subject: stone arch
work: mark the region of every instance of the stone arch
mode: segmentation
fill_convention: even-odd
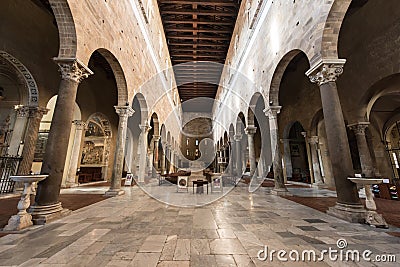
[[[335,0],[332,5],[325,23],[323,32],[321,45],[320,52],[322,58],[331,58],[335,59],[338,58],[338,41],[341,27],[346,14],[349,7],[352,1],[353,0]]]
[[[270,86],[268,102],[270,106],[279,106],[279,94],[280,86],[282,79],[283,75],[285,72],[289,64],[298,54],[303,53],[306,57],[309,61],[309,59],[305,53],[301,50],[296,49],[291,51],[284,55],[276,67],[274,73],[272,77]]]
[[[162,124],[160,129],[160,133],[161,139],[163,142],[167,140],[166,138],[166,134],[167,134],[166,128],[164,124]]]
[[[58,28],[60,44],[58,58],[75,58],[77,51],[77,37],[74,19],[69,5],[68,0],[49,0]]]
[[[35,107],[38,106],[39,100],[39,91],[35,80],[33,76],[27,68],[17,59],[8,53],[4,51],[0,50],[0,57],[10,64],[15,71],[19,78],[23,81],[26,88],[26,93],[22,97],[23,103],[22,104]]]
[[[155,136],[159,136],[160,134],[160,130],[159,121],[157,113],[153,113],[151,117],[151,119],[153,122],[153,126],[152,126],[154,131],[153,131]]]
[[[136,113],[140,114],[141,118],[140,122],[143,126],[144,125],[147,123],[148,111],[148,107],[145,98],[142,93],[137,93],[134,98],[132,102],[132,108],[133,106],[133,101],[137,100],[140,106],[140,110],[135,110],[135,114]]]
[[[232,122],[229,127],[229,138],[232,142],[235,134],[235,128]]]
[[[310,127],[310,134],[313,136],[318,136],[318,126],[319,122],[323,120],[324,116],[323,115],[323,111],[324,110],[320,109],[315,114],[312,119]]]
[[[118,106],[122,106],[129,105],[128,96],[128,91],[127,84],[124,72],[117,58],[108,50],[104,48],[100,48],[96,50],[96,51],[100,53],[106,60],[110,66],[114,75],[118,91]]]
[[[244,129],[246,126],[246,120],[244,115],[243,112],[240,112],[237,117],[236,124],[236,134],[241,135],[244,130]]]

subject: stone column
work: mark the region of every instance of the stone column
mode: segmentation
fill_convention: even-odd
[[[242,156],[241,145],[242,135],[235,135],[234,137],[235,145],[236,149],[235,150],[236,157],[235,161],[236,171],[236,175],[240,177],[242,174]]]
[[[254,144],[254,135],[256,132],[257,128],[249,125],[245,130],[246,133],[248,138],[249,153],[250,169],[250,175],[252,176],[254,173],[256,169],[255,149]]]
[[[60,68],[62,78],[58,92],[58,96],[55,108],[42,166],[41,173],[49,175],[47,179],[39,182],[36,196],[35,203],[30,210],[33,216],[35,223],[46,223],[47,220],[62,214],[63,208],[59,200],[59,196],[64,169],[73,117],[76,95],[79,83],[93,73],[93,72],[77,59],[59,58],[54,58]]]
[[[112,175],[111,180],[111,185],[109,190],[104,194],[107,196],[114,196],[121,195],[125,193],[125,191],[121,189],[121,181],[123,169],[124,159],[125,152],[124,154],[126,140],[127,130],[127,124],[128,118],[134,114],[134,110],[128,106],[115,106],[115,110],[119,117],[119,122],[118,129],[117,138],[114,157],[114,163]]]
[[[15,156],[21,156],[22,151],[21,146],[23,142],[24,135],[27,128],[27,122],[29,114],[29,108],[31,107],[20,105],[16,105],[15,108],[16,115],[16,119],[12,133],[12,134],[8,150],[8,155]]]
[[[292,171],[293,171],[291,155],[290,144],[290,139],[281,139],[281,141],[283,144],[283,152],[284,150],[283,156],[283,160],[285,165],[286,175],[286,182],[288,177],[292,177]]]
[[[375,176],[372,158],[368,147],[367,138],[365,132],[366,128],[369,126],[369,122],[361,122],[353,124],[347,126],[355,133],[356,137],[360,160],[362,171],[366,178],[374,178]],[[376,205],[372,191],[371,185],[364,185],[366,197],[366,203],[367,213],[366,220],[367,224],[378,226],[383,226],[387,229],[387,224],[382,215],[377,213],[376,210],[377,210]]]
[[[325,185],[322,177],[318,153],[318,144],[319,140],[318,136],[312,136],[306,140],[309,143],[310,147],[311,160],[312,164],[312,168],[314,180],[314,185],[318,187],[322,187]]]
[[[161,157],[161,161],[160,165],[161,163],[160,169],[161,167],[161,174],[164,174],[166,169],[166,143],[167,145],[166,141],[162,141],[162,148]]]
[[[317,83],[320,88],[323,111],[329,151],[331,158],[333,171],[337,192],[337,204],[328,210],[328,213],[343,219],[353,222],[360,222],[364,221],[365,210],[360,201],[356,185],[346,178],[354,175],[352,163],[344,119],[341,106],[336,84],[337,77],[343,73],[343,67],[346,61],[337,59],[331,60],[321,60],[305,74],[310,77],[311,82]]]
[[[282,161],[279,142],[278,143],[279,138],[278,121],[278,115],[280,112],[282,106],[271,106],[264,110],[265,115],[267,116],[269,120],[271,140],[271,149],[273,162],[274,180],[274,188],[270,193],[277,195],[291,195],[287,189],[285,185],[284,180],[282,166]]]
[[[25,133],[24,140],[24,148],[22,152],[22,160],[19,166],[17,175],[26,175],[30,174],[34,157],[35,150],[39,132],[40,124],[43,115],[47,114],[48,109],[41,107],[29,107],[27,112],[28,114],[27,129],[30,129]]]
[[[307,161],[310,174],[310,184],[313,184],[315,182],[314,177],[312,163],[310,148],[308,144],[307,136],[307,132],[301,132],[301,135],[304,137],[306,150]]]
[[[159,135],[155,135],[153,136],[154,148],[154,167],[157,172],[159,171],[159,143],[160,137]]]
[[[365,176],[365,177],[370,178],[375,177],[373,164],[370,152],[368,146],[366,137],[365,132],[366,128],[369,126],[369,122],[360,122],[353,124],[347,126],[354,132],[354,133],[356,137],[360,160],[362,171]]]
[[[146,174],[146,166],[147,146],[147,135],[149,131],[152,128],[146,123],[143,125],[139,125],[139,126],[141,130],[141,134],[140,136],[142,139],[140,143],[141,147],[140,146],[139,171],[138,179],[139,183],[144,183]]]
[[[72,149],[71,156],[71,158],[67,175],[66,180],[66,187],[72,187],[77,185],[76,176],[77,169],[80,158],[80,153],[82,138],[86,124],[86,123],[80,120],[74,120],[73,123],[75,126],[75,131]]]

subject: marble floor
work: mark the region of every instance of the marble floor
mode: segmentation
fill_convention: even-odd
[[[272,261],[259,259],[266,245],[270,250],[297,250],[300,254],[305,250],[313,250],[318,253],[329,248],[338,249],[337,240],[348,243],[346,249],[362,251],[371,250],[372,256],[394,254],[400,262],[400,238],[389,236],[385,231],[358,224],[351,224],[312,209],[270,194],[268,188],[259,188],[255,193],[248,193],[248,187],[238,186],[222,198],[205,206],[187,208],[171,206],[158,201],[144,193],[138,186],[125,189],[126,195],[107,199],[74,212],[69,216],[40,227],[36,227],[22,234],[11,234],[0,238],[0,266],[195,266],[399,266],[398,263],[381,263],[363,260],[346,262],[327,258],[322,262],[288,260],[287,262],[280,261],[275,257]],[[303,194],[311,195],[307,187]],[[296,193],[302,194],[302,189],[296,189]],[[209,197],[205,194],[196,198]]]

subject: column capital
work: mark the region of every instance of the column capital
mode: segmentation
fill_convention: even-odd
[[[75,126],[77,130],[81,130],[85,129],[87,125],[86,124],[86,123],[81,120],[75,120],[71,122],[75,125]]]
[[[357,123],[351,124],[347,126],[350,129],[357,135],[365,135],[365,129],[371,124],[368,122],[359,122]]]
[[[53,59],[57,64],[61,73],[61,76],[63,80],[71,80],[78,83],[82,82],[83,80],[93,74],[93,72],[84,64],[79,60],[75,58],[53,58]]]
[[[17,117],[22,118],[26,117],[33,118],[39,118],[41,119],[49,110],[49,109],[42,107],[32,106],[16,105],[14,108],[17,114]]]
[[[129,106],[114,106],[115,109],[117,114],[120,116],[118,117],[127,117],[127,118],[132,116],[134,114],[134,110]]]
[[[145,124],[140,124],[139,127],[140,128],[142,133],[147,133],[153,128],[149,125],[148,125],[147,121]]]
[[[256,133],[257,127],[253,126],[249,126],[245,128],[245,131],[247,135],[254,135]]]
[[[238,135],[234,135],[234,139],[235,141],[240,142],[241,141],[243,136],[240,134],[236,134]]]
[[[158,142],[160,139],[160,135],[153,135],[153,140],[154,142]]]
[[[269,106],[269,107],[263,110],[265,114],[265,116],[269,117],[270,118],[276,118],[279,113],[280,113],[282,106]]]
[[[346,59],[322,59],[319,61],[305,73],[309,77],[311,82],[317,84],[320,86],[327,83],[331,82],[335,82],[339,76],[343,73],[344,64],[346,63]]]
[[[317,136],[311,136],[311,137],[307,139],[307,142],[312,145],[317,145],[319,142],[319,137]]]

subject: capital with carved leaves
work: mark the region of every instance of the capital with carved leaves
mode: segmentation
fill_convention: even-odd
[[[82,62],[75,58],[53,58],[53,59],[57,64],[59,67],[60,72],[63,80],[70,80],[79,83],[94,73],[86,66]]]
[[[306,72],[306,75],[310,78],[310,82],[318,84],[320,86],[327,83],[332,82],[336,82],[337,78],[343,73],[344,65],[347,61],[344,59],[322,59],[316,63],[311,69]]]
[[[245,128],[245,131],[247,135],[254,135],[256,133],[257,127],[253,126],[250,126],[249,124],[249,126]]]
[[[366,128],[371,124],[368,122],[359,122],[357,123],[356,123],[348,125],[348,128],[352,130],[357,135],[365,135],[365,132]]]
[[[268,108],[264,109],[265,116],[269,117],[270,119],[277,118],[277,115],[280,113],[282,106],[269,106]]]

